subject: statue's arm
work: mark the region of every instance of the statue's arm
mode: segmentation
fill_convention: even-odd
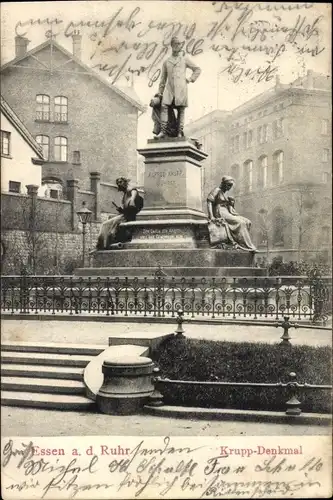
[[[215,220],[214,213],[213,201],[207,200],[207,204],[208,218],[210,220]]]
[[[194,83],[200,75],[201,73],[201,68],[194,63],[190,58],[186,57],[186,67],[190,68],[192,70],[192,74],[189,80],[190,82]]]
[[[136,206],[135,203],[136,198],[138,194],[138,193],[137,189],[132,189],[131,192],[131,196],[129,200],[128,205],[134,207],[132,206]]]
[[[162,96],[164,91],[167,79],[167,71],[166,62],[164,62],[162,66],[161,75],[159,86],[159,89],[158,94]]]

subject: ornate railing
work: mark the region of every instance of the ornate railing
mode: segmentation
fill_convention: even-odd
[[[330,277],[316,277],[311,279],[304,277],[265,277],[219,278],[193,277],[183,278],[166,276],[160,269],[151,277],[130,278],[61,276],[3,276],[1,282],[1,311],[13,313],[90,314],[153,317],[175,317],[178,310],[182,310],[185,317],[195,318],[200,317],[255,320],[259,319],[278,320],[284,315],[296,320],[306,320],[314,323],[325,324],[331,315],[332,282]]]

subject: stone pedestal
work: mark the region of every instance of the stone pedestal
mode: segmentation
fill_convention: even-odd
[[[149,140],[146,148],[137,151],[145,157],[145,175],[144,180],[145,194],[144,209],[139,213],[135,222],[129,222],[121,225],[132,230],[132,241],[126,244],[125,248],[137,249],[180,248],[194,249],[203,245],[202,233],[207,229],[207,218],[203,210],[201,191],[201,163],[208,155],[198,149],[190,142],[184,139]]]
[[[152,379],[154,364],[150,358],[139,356],[126,356],[124,357],[112,357],[105,359],[102,367],[102,371],[104,375],[104,382],[97,395],[96,400],[97,405],[102,413],[126,415],[137,413],[141,410],[154,390]]]

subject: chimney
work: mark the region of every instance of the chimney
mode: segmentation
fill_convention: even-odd
[[[313,79],[314,74],[313,70],[309,70],[307,71],[306,84],[306,88],[309,89],[313,89],[314,85],[314,77]]]
[[[17,35],[15,38],[15,56],[16,58],[24,56],[27,52],[27,47],[30,41],[25,37]]]
[[[73,47],[73,54],[76,58],[81,59],[81,46],[82,36],[81,36],[79,31],[78,30],[74,30],[72,35]]]

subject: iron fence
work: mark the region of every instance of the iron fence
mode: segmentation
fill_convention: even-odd
[[[2,311],[27,314],[49,313],[54,314],[85,314],[154,317],[177,317],[177,311],[182,310],[185,317],[190,318],[204,317],[234,319],[267,319],[277,320],[286,315],[298,321],[305,320],[315,323],[325,324],[331,315],[332,282],[330,277],[307,278],[303,277],[264,277],[221,278],[191,277],[185,278],[166,276],[160,269],[151,277],[130,278],[62,276],[3,276],[1,282],[1,305]]]

